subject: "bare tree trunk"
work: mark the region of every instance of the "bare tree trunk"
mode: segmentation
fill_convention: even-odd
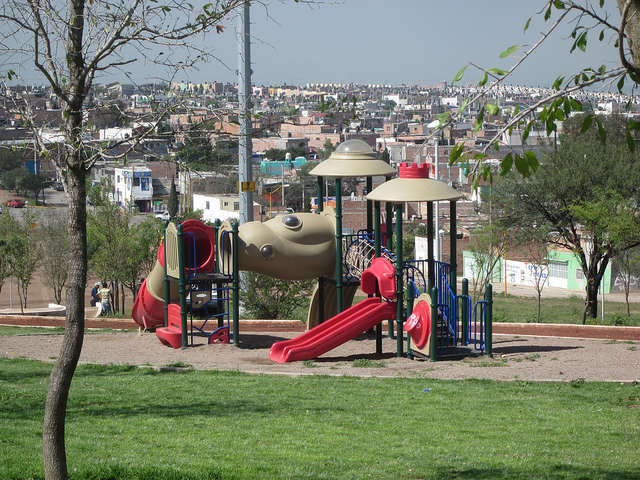
[[[43,433],[43,460],[46,480],[68,480],[68,474],[65,445],[65,431],[66,409],[70,387],[82,349],[85,319],[85,294],[87,270],[86,199],[86,175],[87,171],[82,146],[82,107],[86,92],[86,74],[83,57],[84,13],[84,0],[69,0],[69,27],[65,46],[68,70],[68,94],[64,96],[65,128],[65,157],[69,204],[68,215],[69,256],[67,282],[67,305],[64,340],[51,374],[45,406]]]
[[[625,293],[625,304],[626,302],[627,314],[629,318],[630,316],[630,302],[629,304],[630,287],[631,277],[630,274],[627,278],[627,282],[626,280],[624,285]]]
[[[64,340],[50,376],[50,380],[45,407],[43,434],[43,456],[46,480],[64,480],[68,479],[65,445],[65,416],[70,386],[83,345],[84,321],[84,303],[86,279],[86,263],[87,259],[86,236],[85,171],[83,162],[67,170],[69,203],[69,215],[68,226],[70,249],[66,298],[67,307]]]
[[[594,278],[587,278],[586,294],[585,311],[583,317],[583,325],[586,324],[586,320],[587,316],[593,318],[597,318],[598,310],[598,287]]]
[[[122,283],[120,284],[121,296],[121,311],[123,315],[125,312],[125,290],[124,283]]]

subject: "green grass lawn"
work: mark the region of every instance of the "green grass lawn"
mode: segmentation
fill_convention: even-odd
[[[97,480],[136,479],[366,479],[640,479],[640,385],[581,382],[535,384],[526,382],[450,381],[311,376],[294,378],[211,371],[163,372],[127,367],[80,365],[71,388],[67,419],[67,452],[71,478]],[[22,359],[0,359],[0,479],[42,479],[41,431],[47,383],[51,365]]]
[[[494,322],[505,322],[532,323],[536,322],[537,308],[537,297],[521,297],[510,295],[494,294],[493,317]],[[564,298],[543,297],[541,303],[541,323],[574,324],[582,324],[585,301],[582,297],[573,296]],[[631,317],[627,316],[627,308],[626,303],[609,301],[605,300],[605,314],[603,322],[600,316],[600,309],[598,319],[587,319],[587,324],[630,326],[640,326],[640,303],[630,303],[630,309]]]
[[[55,334],[64,333],[64,327],[31,327],[9,326],[0,326],[0,335],[17,335],[40,334],[48,334],[46,333]],[[85,330],[86,333],[90,331],[94,333],[99,332],[134,332],[138,330],[134,329],[120,329],[116,330],[111,328],[106,328],[102,329],[97,329]]]

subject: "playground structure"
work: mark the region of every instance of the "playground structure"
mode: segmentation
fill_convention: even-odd
[[[270,350],[270,359],[280,363],[292,361],[313,359],[317,357],[372,328],[384,320],[394,320],[397,308],[395,300],[396,294],[393,264],[384,258],[377,258],[372,261],[372,265],[362,273],[361,282],[361,287],[364,293],[372,295],[380,295],[384,301],[379,297],[371,297],[351,307],[328,320],[309,330],[295,339],[274,343]]]
[[[351,140],[341,144],[331,157],[317,166],[311,173],[318,175],[318,198],[322,198],[324,176],[334,176],[336,183],[336,211],[322,208],[324,202],[318,202],[318,212],[282,215],[264,222],[249,222],[242,225],[226,222],[210,227],[192,219],[177,227],[172,222],[167,225],[164,244],[159,249],[155,267],[143,284],[133,309],[133,319],[144,328],[155,329],[160,341],[175,348],[187,348],[189,333],[193,344],[194,331],[207,336],[209,343],[230,342],[231,331],[234,344],[238,344],[239,291],[240,271],[251,271],[286,280],[318,279],[307,319],[308,331],[296,339],[274,344],[270,353],[272,360],[279,362],[312,359],[372,328],[376,328],[376,352],[381,354],[382,322],[387,319],[390,337],[394,334],[393,321],[396,322],[397,356],[404,356],[403,332],[407,332],[407,356],[424,355],[435,361],[456,345],[468,346],[491,355],[491,293],[489,288],[486,299],[472,308],[465,280],[462,295],[457,295],[456,266],[434,261],[433,255],[433,201],[451,201],[451,232],[455,232],[455,201],[462,196],[444,183],[428,178],[427,165],[401,164],[399,177],[372,189],[372,175],[395,176],[396,171],[378,159],[364,142]],[[428,205],[429,259],[422,261],[401,261],[402,257],[402,204],[408,201],[426,201]],[[367,229],[354,235],[342,235],[341,180],[343,176],[367,176]],[[371,297],[351,307],[352,300],[358,287]],[[387,204],[386,225],[381,224],[381,201]],[[451,258],[455,260],[455,235],[451,235]],[[392,220],[395,207],[395,253],[393,247]],[[213,333],[206,326],[211,319],[218,321]],[[194,320],[194,313],[201,313],[199,320]]]

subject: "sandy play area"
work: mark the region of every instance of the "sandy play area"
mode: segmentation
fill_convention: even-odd
[[[269,349],[274,342],[296,337],[301,331],[262,330],[260,331],[241,331],[239,345],[218,344],[207,345],[204,338],[195,337],[194,346],[186,349],[175,349],[162,345],[153,332],[87,333],[80,362],[86,363],[147,365],[158,367],[183,363],[198,369],[237,370],[254,374],[298,375],[343,375],[389,377],[410,377],[448,379],[490,379],[508,381],[570,381],[574,380],[627,382],[640,381],[640,341],[608,338],[580,338],[501,334],[494,335],[493,358],[483,355],[469,356],[462,359],[433,362],[396,357],[396,339],[383,337],[383,355],[375,354],[375,340],[373,334],[364,334],[309,362],[276,363],[269,359]],[[58,354],[62,338],[60,333],[0,336],[0,355],[7,357],[22,357],[52,362]]]

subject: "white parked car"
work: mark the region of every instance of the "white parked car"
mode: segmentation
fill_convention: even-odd
[[[155,214],[155,218],[157,218],[163,220],[170,220],[171,218],[168,211],[157,211]]]

